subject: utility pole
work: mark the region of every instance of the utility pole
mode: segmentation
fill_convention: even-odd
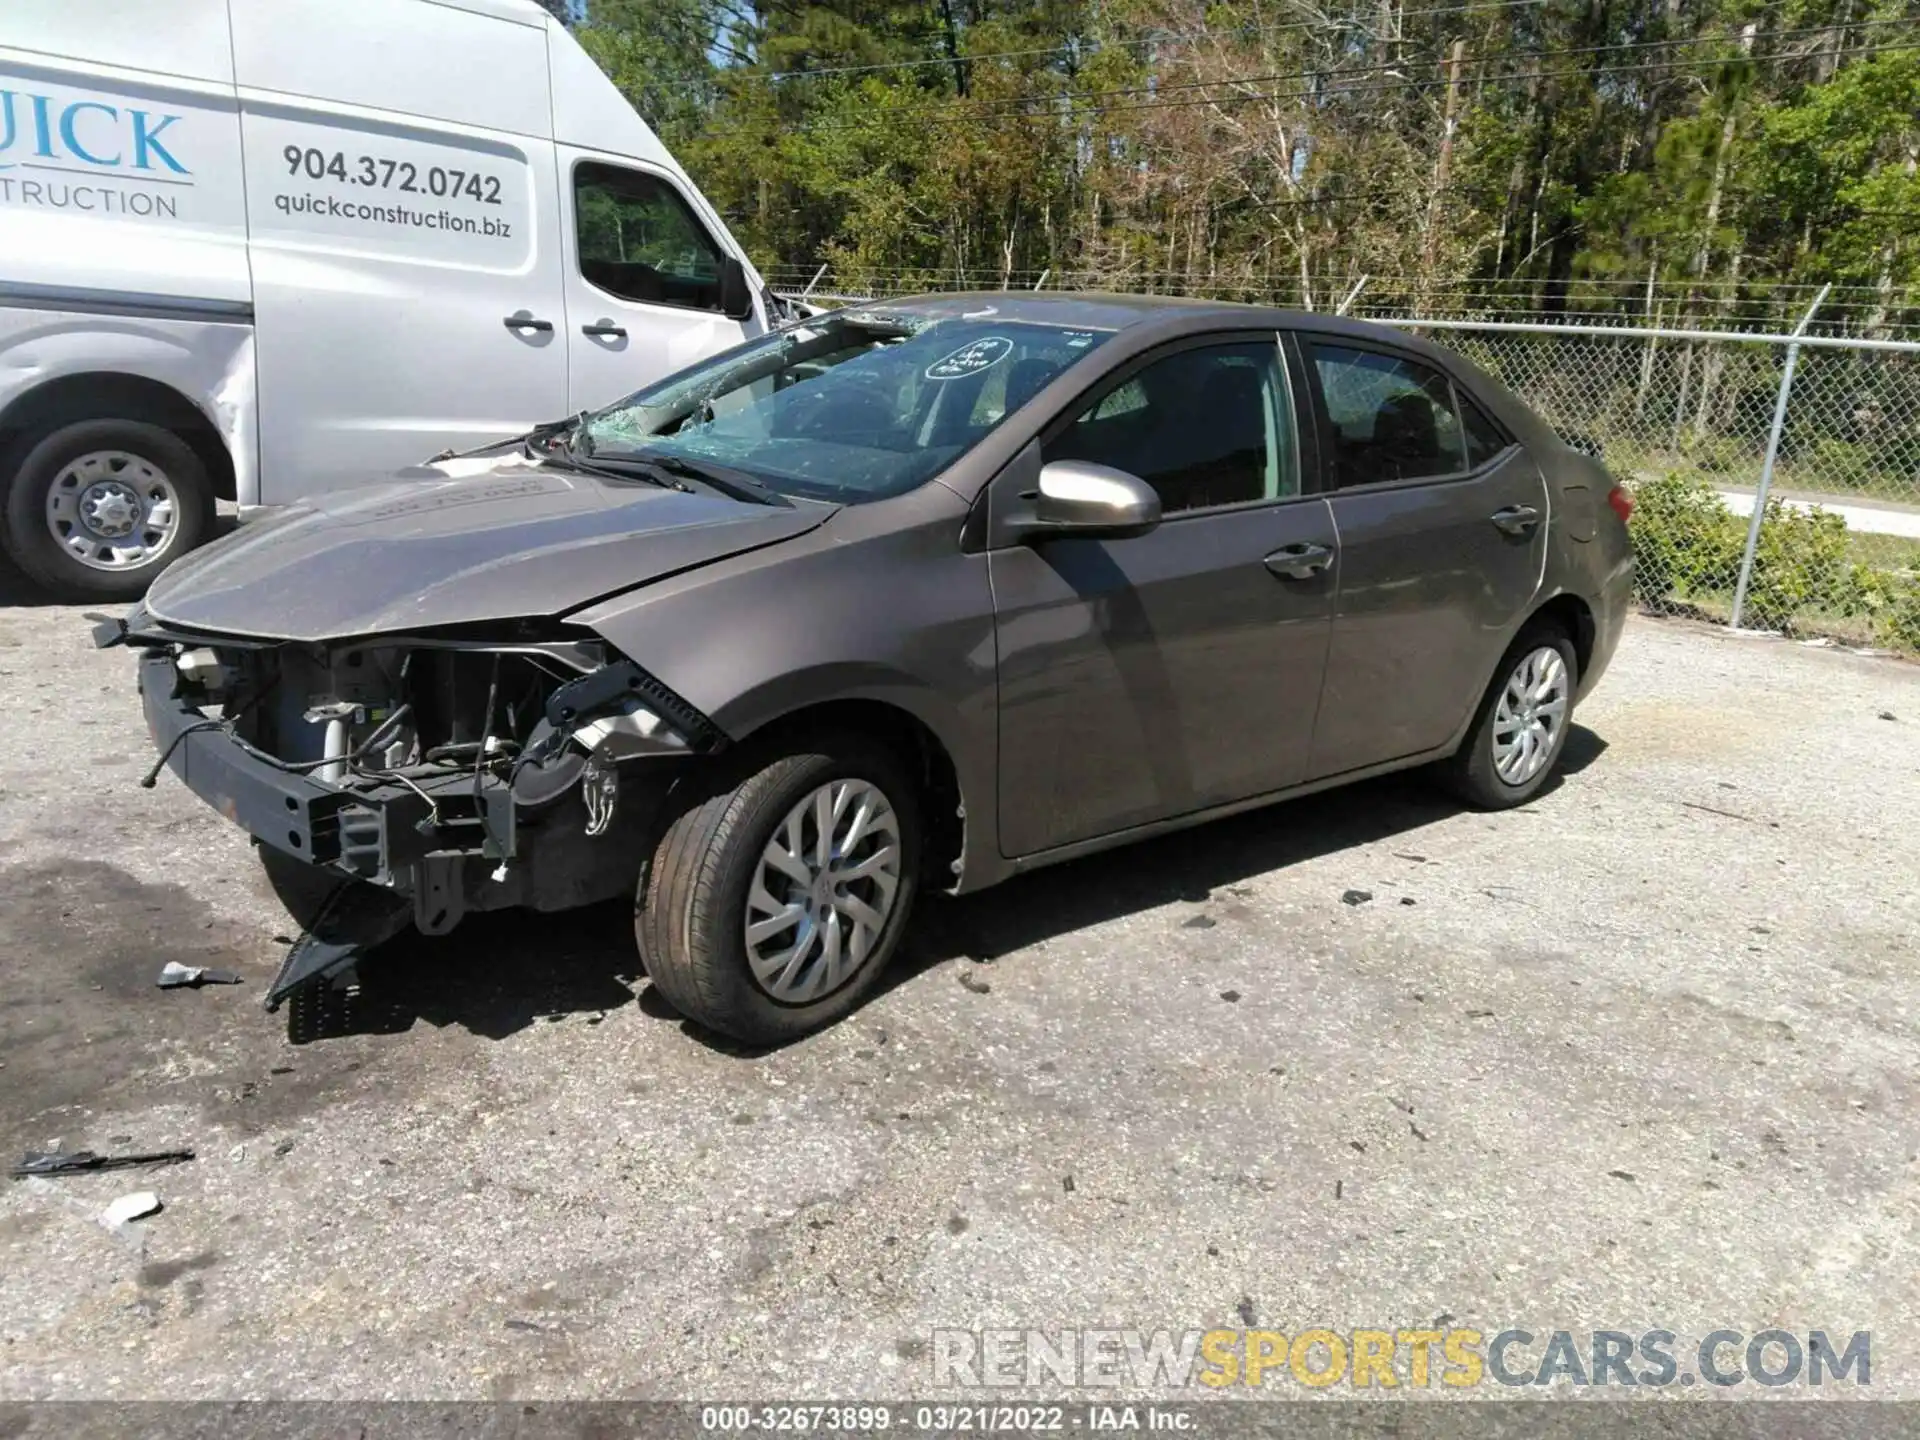
[[[1442,131],[1428,204],[1422,253],[1420,310],[1424,313],[1429,300],[1428,293],[1437,256],[1442,198],[1448,181],[1457,123],[1460,78],[1465,46],[1465,38],[1457,38],[1452,45],[1447,63],[1448,75]]]

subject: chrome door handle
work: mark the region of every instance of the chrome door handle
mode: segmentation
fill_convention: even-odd
[[[551,333],[554,327],[551,321],[533,317],[528,311],[504,317],[503,324],[511,331],[525,330],[543,333]]]
[[[581,333],[589,337],[626,339],[629,335],[625,328],[610,322],[600,322],[581,326]]]
[[[1490,518],[1491,522],[1504,533],[1516,536],[1528,535],[1540,522],[1539,512],[1531,506],[1516,505],[1506,507],[1494,513]]]
[[[1332,563],[1334,552],[1330,546],[1302,543],[1282,547],[1264,558],[1265,567],[1277,577],[1288,579],[1309,579],[1328,568]]]

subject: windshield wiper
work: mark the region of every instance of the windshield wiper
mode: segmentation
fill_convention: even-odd
[[[782,508],[792,508],[788,498],[748,475],[730,467],[688,460],[678,455],[638,452],[624,452],[597,457],[597,464],[648,470],[661,477],[661,482],[683,490],[690,490],[689,481],[732,499]]]
[[[692,461],[677,455],[648,455],[643,457],[646,461],[671,474],[705,484],[733,498],[783,508],[791,508],[790,500],[758,480],[734,468],[703,462]]]
[[[662,488],[694,493],[693,487],[659,467],[649,464],[642,468],[633,462],[614,457],[594,459],[591,438],[583,423],[591,412],[583,412],[571,423],[573,430],[557,426],[527,437],[523,453],[543,464],[605,479],[624,481],[636,480]],[[544,449],[534,449],[534,440],[547,441]]]

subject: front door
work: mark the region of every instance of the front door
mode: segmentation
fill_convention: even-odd
[[[599,408],[760,332],[758,323],[727,318],[720,309],[722,248],[669,177],[563,145],[558,151],[571,241],[566,261],[567,347],[571,357],[571,409]]]
[[[1325,685],[1314,738],[1310,774],[1318,778],[1423,752],[1446,743],[1469,716],[1542,582],[1549,506],[1544,481],[1535,463],[1436,368],[1389,347],[1302,336],[1322,425],[1330,501],[1342,551]]]
[[[1044,439],[1044,460],[1081,459],[1125,469],[1156,486],[1166,518],[1146,536],[1123,540],[1059,539],[995,550],[989,558],[998,634],[1001,850],[1008,856],[1026,855],[1289,786],[1304,775],[1323,672],[1335,578],[1335,536],[1326,500],[1301,493],[1294,396],[1271,334],[1194,344],[1151,358],[1093,396]]]

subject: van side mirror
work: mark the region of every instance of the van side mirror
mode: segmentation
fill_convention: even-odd
[[[744,264],[736,257],[728,256],[722,259],[719,274],[719,303],[721,312],[729,318],[737,320],[750,320],[754,313],[752,289]]]
[[[1083,461],[1058,461],[1044,464],[1039,472],[1031,520],[1023,527],[1027,539],[1078,537],[1112,539],[1132,538],[1152,531],[1161,521],[1161,501],[1156,491],[1142,479],[1119,469]]]

